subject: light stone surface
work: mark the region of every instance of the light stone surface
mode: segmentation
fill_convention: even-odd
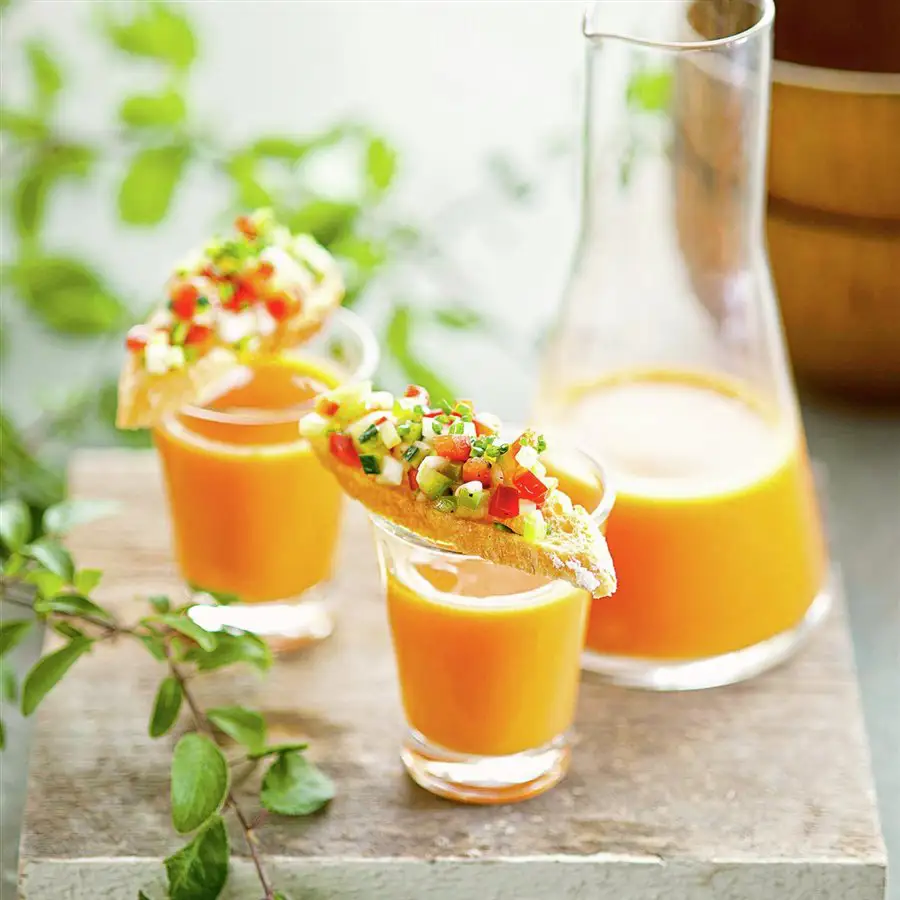
[[[488,900],[640,897],[647,900],[881,900],[884,890],[884,853],[877,822],[846,628],[840,608],[792,663],[743,686],[690,694],[663,695],[611,689],[589,679],[582,687],[572,771],[560,787],[529,803],[499,808],[458,807],[428,795],[407,781],[395,753],[401,722],[371,540],[359,509],[349,510],[341,575],[335,586],[342,605],[341,625],[333,640],[311,652],[278,664],[265,682],[248,672],[204,678],[196,684],[205,703],[240,702],[266,710],[275,739],[310,738],[314,753],[338,782],[340,794],[326,813],[307,820],[269,820],[263,843],[286,887],[303,900],[330,898]],[[158,860],[178,845],[168,822],[167,778],[170,741],[152,742],[146,735],[146,719],[159,673],[156,663],[124,644],[105,646],[83,660],[45,705],[35,735],[22,850],[23,896],[32,900],[129,897],[162,875]],[[147,455],[84,453],[73,466],[75,493],[123,500],[121,515],[80,531],[73,543],[82,563],[107,570],[101,595],[126,617],[140,609],[134,595],[177,589],[154,460]],[[251,883],[247,866],[236,865],[230,896],[238,898]]]

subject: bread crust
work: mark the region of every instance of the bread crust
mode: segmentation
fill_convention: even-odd
[[[322,464],[335,476],[346,493],[375,513],[445,547],[534,574],[567,581],[599,598],[612,594],[616,588],[616,575],[606,542],[597,525],[582,507],[576,506],[572,512],[565,512],[548,503],[542,511],[551,533],[548,539],[538,544],[527,542],[520,535],[495,528],[489,523],[439,511],[427,502],[419,502],[408,489],[380,484],[360,470],[340,462],[329,451],[325,442],[314,439],[312,446]]]
[[[167,416],[186,406],[200,402],[211,394],[229,371],[239,364],[238,354],[229,347],[217,344],[195,361],[162,374],[154,374],[147,371],[136,353],[128,353],[119,377],[116,427],[120,429],[138,429],[155,427]],[[280,323],[273,333],[261,339],[256,355],[267,355],[294,347],[312,338],[343,299],[343,283],[339,273],[327,273],[316,290],[316,303]]]

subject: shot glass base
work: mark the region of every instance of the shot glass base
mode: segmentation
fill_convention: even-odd
[[[433,794],[462,803],[487,805],[512,803],[529,799],[539,795],[557,784],[567,772],[570,758],[570,749],[565,736],[561,735],[539,748],[505,756],[481,756],[455,753],[432,744],[414,730],[410,730],[402,745],[401,758],[410,777],[419,785]]]
[[[737,651],[695,660],[669,660],[606,655],[587,650],[582,657],[582,669],[608,682],[619,686],[660,691],[680,691],[697,690],[733,684],[750,679],[782,663],[791,657],[825,618],[832,605],[834,579],[813,601],[802,621],[792,628],[756,644]]]
[[[226,605],[213,605],[202,602],[202,595],[198,595],[199,603],[190,610],[189,615],[198,624],[210,631],[236,629],[251,632],[267,642],[274,654],[288,654],[322,642],[332,634],[335,626],[332,604],[319,588],[298,598],[261,603],[238,603]]]

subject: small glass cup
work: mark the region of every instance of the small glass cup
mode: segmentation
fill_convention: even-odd
[[[460,802],[483,804],[509,803],[534,797],[560,782],[569,767],[570,749],[567,734],[574,716],[589,595],[568,583],[536,576],[447,549],[373,514],[378,553],[387,596],[387,607],[407,728],[400,756],[412,780],[430,792]],[[603,526],[614,498],[600,469],[592,464],[596,479],[593,517]]]
[[[312,399],[280,409],[276,397],[257,396],[223,410],[190,406],[165,420],[154,432],[167,490],[176,558],[182,575],[199,599],[190,615],[206,629],[240,628],[266,639],[275,652],[286,652],[327,638],[334,628],[334,618],[327,583],[331,575],[341,524],[342,495],[336,482],[318,463],[307,441],[299,437],[298,422],[312,405]],[[329,385],[370,378],[378,363],[378,347],[373,335],[357,315],[341,308],[314,339],[286,352],[285,357],[297,366],[297,377],[311,376]],[[228,605],[203,603],[203,593],[239,598]],[[239,383],[247,368],[237,367],[225,386]]]

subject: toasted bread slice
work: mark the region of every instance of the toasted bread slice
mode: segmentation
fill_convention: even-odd
[[[302,419],[300,429],[325,467],[334,474],[345,491],[374,512],[444,547],[549,578],[566,580],[599,598],[613,593],[617,582],[607,546],[597,522],[558,488],[558,478],[549,475],[540,458],[547,448],[545,437],[528,430],[512,443],[503,439],[499,419],[486,413],[476,414],[469,400],[431,410],[426,390],[412,385],[399,400],[366,384],[341,386],[317,397],[316,410]]]
[[[334,259],[308,235],[294,236],[277,224],[265,210],[238,220],[239,235],[230,241],[212,241],[197,258],[172,278],[170,302],[156,310],[147,322],[129,332],[129,351],[120,374],[118,389],[117,428],[130,429],[154,427],[167,415],[212,396],[228,371],[250,356],[274,354],[312,338],[343,299],[344,284]]]
[[[539,543],[530,543],[518,534],[496,529],[489,523],[465,519],[437,510],[425,502],[418,502],[412,493],[404,488],[379,484],[363,472],[342,463],[329,453],[325,442],[316,439],[312,444],[318,458],[337,479],[344,491],[373,512],[449,549],[483,558],[492,562],[550,578],[565,580],[585,590],[595,598],[608,596],[616,591],[616,578],[613,564],[606,542],[597,525],[582,507],[574,505],[569,512],[551,496],[544,508],[544,516],[549,527],[549,535]]]

